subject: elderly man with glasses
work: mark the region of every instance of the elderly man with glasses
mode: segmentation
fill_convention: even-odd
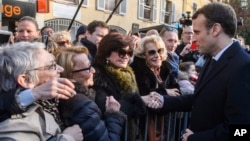
[[[59,98],[66,99],[75,95],[74,86],[68,79],[59,78],[60,74],[63,70],[63,68],[55,63],[54,56],[45,51],[43,43],[35,43],[21,42],[12,45],[9,47],[0,48],[0,65],[1,63],[0,72],[0,92],[1,98],[0,105],[1,120],[0,127],[0,140],[14,140],[37,141],[46,141],[51,139],[59,141],[63,140],[70,141],[79,141],[83,140],[82,131],[77,124],[67,128],[62,132],[59,126],[60,124],[60,119],[56,107]],[[6,107],[8,102],[11,107]]]

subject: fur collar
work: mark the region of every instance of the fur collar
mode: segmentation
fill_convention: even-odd
[[[130,67],[123,68],[119,70],[114,67],[110,65],[106,65],[105,68],[106,70],[110,75],[112,79],[118,87],[118,91],[119,89],[122,96],[123,96],[128,93],[138,93],[138,89],[134,73]]]
[[[75,87],[75,92],[76,90],[77,94],[82,94],[94,101],[95,100],[95,96],[96,92],[91,88],[84,87],[82,84],[76,82],[74,83]]]

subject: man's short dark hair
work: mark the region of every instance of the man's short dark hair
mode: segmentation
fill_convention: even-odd
[[[206,22],[206,28],[209,29],[216,23],[219,23],[222,27],[224,31],[228,36],[233,37],[235,35],[237,27],[237,20],[236,15],[234,10],[230,5],[222,3],[214,2],[216,3],[210,3],[199,9],[193,14],[192,19],[196,19],[200,14],[204,15],[207,21]]]
[[[87,30],[91,35],[94,31],[95,33],[96,27],[107,28],[109,31],[109,27],[105,22],[101,21],[93,20],[95,21],[90,22],[87,26]]]

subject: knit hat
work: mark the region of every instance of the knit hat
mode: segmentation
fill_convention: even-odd
[[[83,25],[79,27],[77,31],[76,38],[81,34],[85,34],[87,27],[84,25]]]

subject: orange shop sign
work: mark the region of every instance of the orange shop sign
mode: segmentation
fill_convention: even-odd
[[[18,16],[21,14],[21,8],[19,6],[7,5],[9,4],[5,5],[2,5],[1,9],[2,7],[2,11],[1,11],[3,15],[5,15],[7,17],[12,17],[13,15]]]
[[[35,3],[25,2],[17,1],[3,0],[2,3],[1,7],[2,17],[5,18],[14,18],[18,19],[24,16],[28,16],[35,17],[36,11],[36,5]]]

